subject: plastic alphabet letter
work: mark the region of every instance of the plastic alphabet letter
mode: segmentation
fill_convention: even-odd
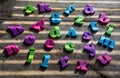
[[[78,60],[77,64],[76,69],[85,73],[88,71],[87,67],[89,64],[89,63],[82,60]]]
[[[96,33],[99,29],[97,26],[97,22],[90,22],[89,26],[91,30],[91,31]]]
[[[68,65],[68,63],[67,63],[69,59],[69,57],[67,56],[63,56],[65,57],[62,57],[59,59],[60,67],[63,69],[67,67]]]
[[[30,45],[31,45],[35,42],[36,38],[34,35],[27,35],[26,37],[25,35],[24,42],[25,44]]]
[[[59,26],[55,26],[54,28],[50,29],[50,30],[49,34],[51,38],[60,38],[62,36],[60,32]]]
[[[64,15],[69,16],[69,14],[71,14],[74,10],[75,12],[75,6],[71,5],[70,5],[66,7],[68,8],[64,11]]]
[[[93,10],[93,5],[91,4],[87,4],[84,8],[84,14],[89,15],[91,15],[95,13],[94,8]]]
[[[30,64],[32,61],[34,57],[35,51],[36,49],[33,47],[32,46],[29,50],[28,59],[27,57],[26,63]]]
[[[91,39],[91,33],[86,31],[85,31],[82,36],[82,39],[86,41],[92,40]]]
[[[52,13],[50,20],[51,24],[55,25],[60,23],[62,20],[60,17],[60,13],[59,12],[57,13]]]
[[[102,65],[106,65],[110,63],[112,59],[107,53],[106,53],[102,55],[97,57],[97,59]]]
[[[82,16],[77,16],[74,21],[74,24],[77,25],[82,26],[84,22],[85,18]]]
[[[47,41],[46,39],[45,46],[46,48],[50,49],[54,48],[55,43],[53,39],[48,39]]]
[[[33,29],[38,32],[42,29],[44,29],[46,27],[45,24],[45,19],[43,17],[40,22],[39,20],[35,25],[34,23],[31,27],[30,25],[30,29]]]
[[[44,4],[41,2],[38,3],[39,13],[50,12],[51,12],[51,7],[50,9],[49,4]]]
[[[84,50],[88,51],[89,52],[89,56],[92,57],[94,57],[96,55],[96,51],[93,43],[91,43],[89,44],[85,46],[84,45]]]
[[[10,56],[19,52],[19,47],[15,44],[11,44],[13,45],[9,45],[4,48],[6,49],[4,49],[8,56]]]
[[[115,28],[115,25],[112,24],[111,23],[105,33],[105,35],[109,36],[110,38],[111,34]]]
[[[27,4],[25,7],[25,9],[24,9],[26,14],[30,14],[34,12],[35,10],[35,9],[31,4]]]
[[[70,37],[71,36],[73,38],[77,37],[77,34],[74,28],[70,28],[70,29],[67,34],[66,37]]]
[[[99,23],[105,25],[106,25],[110,22],[110,18],[104,13],[100,13],[98,20]]]
[[[74,43],[68,42],[66,44],[65,42],[64,48],[66,51],[70,53],[74,51],[75,45]]]
[[[51,56],[46,54],[47,55],[44,55],[42,62],[41,67],[46,68],[48,67],[48,61],[49,61]]]
[[[9,25],[8,28],[9,32],[10,31],[14,37],[24,32],[24,30],[22,26],[20,25]]]
[[[115,45],[115,40],[111,40],[111,39],[104,36],[101,36],[98,42],[98,44],[102,45],[111,49],[114,49]]]

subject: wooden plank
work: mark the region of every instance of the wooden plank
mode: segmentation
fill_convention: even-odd
[[[119,1],[91,1],[91,0],[87,0],[87,1],[74,1],[74,3],[110,3],[110,4],[114,4],[114,3],[117,4],[117,3],[120,3]],[[44,2],[56,2],[56,1],[61,3],[70,3],[73,2],[73,1],[66,1],[66,0],[58,0],[58,1],[56,0],[49,1],[49,0],[44,0]],[[33,0],[15,0],[21,2],[31,1],[31,2],[39,2],[40,0],[35,0],[33,1]],[[42,0],[41,0],[42,1]]]
[[[83,7],[87,4],[91,3],[95,6],[93,7],[100,8],[106,8],[107,5],[107,8],[118,8],[120,4],[120,2],[118,1],[88,1],[90,0],[86,1],[73,1],[75,2],[71,1],[60,1],[58,0],[57,2],[53,1],[49,1],[44,3],[49,3],[50,5],[50,7],[59,7],[63,8],[64,6],[64,8],[69,5],[72,4],[76,6],[77,7]],[[38,2],[41,2],[39,1],[16,1],[16,5],[15,3],[14,6],[20,6],[24,7],[26,4],[27,3],[34,5],[34,7],[36,7]],[[44,1],[43,0],[43,2],[44,2]]]
[[[104,8],[94,8],[95,10],[102,11],[115,11],[113,10],[117,11],[120,11],[120,9],[118,8],[111,8],[105,7],[107,8],[102,9]],[[52,7],[50,8],[54,11],[61,11],[62,9],[62,11],[66,9],[66,7]],[[18,10],[22,10],[26,7],[22,6],[14,6],[13,9],[14,7],[13,11]],[[80,8],[82,7],[76,7],[75,10],[80,10],[80,11],[84,9],[84,7]],[[37,10],[36,6],[35,9]]]
[[[12,24],[18,24],[27,25],[31,25],[37,22],[35,21],[24,21],[26,20],[22,21],[17,21],[11,20],[7,20],[2,23],[4,25],[7,24],[5,25]],[[73,25],[75,23],[72,21],[64,21],[60,23],[60,25],[69,26]],[[116,27],[119,27],[120,25],[120,23],[118,22],[109,22],[115,24]],[[84,26],[88,26],[89,24],[89,22],[84,22]],[[51,23],[48,21],[46,21],[45,24],[48,25]]]
[[[0,71],[1,75],[0,73],[0,76],[10,75],[8,76],[14,76],[12,75],[17,76],[26,76],[39,75],[39,76],[41,75],[62,75],[60,76],[65,75],[69,76],[70,74],[70,76],[73,75],[80,75],[78,74],[74,74],[74,71],[72,71],[66,70],[66,72],[64,71],[62,72],[58,71],[54,71],[54,70],[42,72],[38,70],[39,71],[16,71],[18,72],[14,71],[9,72],[11,71]],[[89,76],[96,76],[95,72],[94,74],[93,71],[90,72],[86,74]],[[118,74],[120,72],[113,72],[114,75],[114,73]],[[27,73],[27,74],[26,75],[26,73]],[[54,74],[54,73],[55,73],[56,74]],[[111,73],[111,75],[112,75],[112,74]]]
[[[75,4],[76,3],[97,3],[102,4],[100,3],[104,4],[102,3],[107,4],[120,4],[120,2],[118,1],[74,1]],[[73,1],[68,1],[63,0],[59,1],[56,2],[60,3],[72,3]]]
[[[42,34],[45,35],[49,34],[49,31],[46,30],[46,31],[39,32],[38,34]],[[60,31],[62,35],[66,35],[67,34],[69,30],[67,31],[62,30]],[[26,30],[22,33],[25,34],[33,34],[35,32],[31,32]],[[112,35],[115,36],[119,36],[120,34],[120,32],[112,32]],[[1,29],[0,34],[6,34],[8,33],[4,30],[2,30]],[[96,33],[96,37],[98,35],[104,35],[104,32],[100,32]],[[84,31],[76,31],[76,33],[82,35]]]
[[[4,60],[6,61],[0,60],[0,64],[5,64],[10,65],[14,64],[19,65],[20,64],[22,66],[20,67],[24,66],[22,65],[21,64],[23,64],[24,64],[26,60],[19,60],[19,63],[18,61],[18,60]],[[120,62],[116,60],[112,60],[114,61],[111,61],[110,65],[107,66],[111,67],[112,65],[116,66],[120,65]],[[68,61],[69,64],[74,65],[77,63],[77,60],[71,59]],[[33,59],[32,64],[41,64],[42,62],[42,60],[34,60]],[[57,64],[59,59],[56,60],[49,60],[49,64],[52,64],[56,65],[56,62]],[[90,61],[91,64],[94,65],[94,61]],[[115,64],[116,63],[118,64]],[[16,70],[17,70],[17,69],[16,68]]]
[[[62,51],[58,49],[54,48],[56,49],[54,49],[50,51],[49,50],[49,54],[56,54],[60,52],[61,54]],[[109,55],[120,55],[119,50],[113,50],[113,52],[112,53],[108,52]],[[46,51],[45,50],[41,48],[37,48],[35,52],[38,53],[45,53]],[[77,53],[79,54],[82,53],[83,50],[79,48],[77,49],[76,50],[75,48],[74,53],[78,54]],[[30,50],[29,49],[25,49],[23,48],[24,49],[21,48],[20,50],[20,54],[22,53],[26,53]],[[102,50],[97,50],[96,54],[100,55],[101,54],[105,52],[105,50],[101,49]],[[0,49],[0,53],[2,54],[3,50],[4,49]]]
[[[67,42],[73,42],[75,44],[81,44],[83,43],[79,40],[59,40],[54,42],[57,44],[65,44]],[[19,40],[21,39],[17,40],[0,40],[0,43],[19,43],[25,40]],[[35,42],[35,44],[41,44],[45,42],[47,40],[42,40],[36,39]],[[89,43],[93,42],[93,43],[97,44],[97,41],[93,40],[95,41],[90,41]],[[116,45],[120,45],[120,41],[116,41]]]
[[[18,18],[16,17],[20,18],[25,17],[22,19],[27,18],[31,18],[29,19],[36,18],[36,19],[42,17],[43,17],[43,15],[39,15],[38,13],[38,15],[32,14],[27,17],[23,15],[25,14],[12,14],[13,18],[15,17]],[[98,18],[99,15],[96,15],[92,16],[87,16],[86,19],[91,19]],[[109,16],[108,14],[108,17],[117,19],[120,18],[119,14],[118,16],[116,15],[111,15]],[[69,18],[72,19],[73,19],[77,16],[79,15],[70,15]],[[50,15],[45,15],[45,18],[50,18],[52,16]],[[65,17],[62,15],[59,17],[63,19]]]
[[[33,0],[35,1],[31,0],[16,0],[17,1],[23,2],[22,1],[24,2],[29,1],[35,2],[33,1],[41,2],[39,1],[46,2],[56,2],[58,0],[43,0],[45,1],[41,0]]]

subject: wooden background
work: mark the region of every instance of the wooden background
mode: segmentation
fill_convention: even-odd
[[[120,0],[0,0],[0,78],[120,78]],[[115,49],[111,52],[104,48],[100,46],[96,45],[97,54],[96,55],[93,59],[88,58],[88,54],[82,51],[84,46],[89,43],[84,43],[81,41],[81,37],[84,31],[89,31],[88,26],[91,21],[96,21],[98,20],[98,16],[100,12],[104,12],[109,16],[111,20],[110,23],[114,23],[116,27],[110,38],[116,40],[116,44]],[[61,30],[62,36],[59,40],[55,40],[55,47],[54,49],[50,51],[46,51],[44,48],[44,43],[46,39],[48,39],[49,30],[55,26],[50,26],[49,20],[51,13],[55,13],[53,12],[60,12],[61,14],[62,21],[59,26]],[[35,13],[32,14],[28,16],[24,16],[23,11],[25,5],[29,3],[35,6],[35,8],[38,2],[42,2],[49,3],[51,8],[54,10],[50,13],[48,13],[38,14],[38,13],[37,7]],[[34,59],[30,65],[29,66],[25,66],[24,64],[26,60],[28,51],[31,46],[26,46],[23,44],[23,40],[26,35],[28,35],[29,34],[34,34],[37,38],[37,39],[33,45],[37,49],[35,53]],[[82,27],[76,26],[73,25],[75,16],[79,15],[83,15],[84,16],[82,11],[83,11],[84,6],[89,3],[92,3],[96,12],[93,16],[85,16],[85,22],[83,26]],[[22,25],[25,30],[24,33],[14,38],[7,32],[6,33],[7,26],[10,24],[18,24]],[[16,43],[20,48],[20,52],[17,54],[8,58],[5,58],[3,51],[5,46],[12,43]],[[90,66],[88,68],[88,72],[85,74],[79,73],[75,73],[75,71],[76,61],[80,59],[86,60],[90,62]],[[43,16],[46,20],[45,25],[46,23],[46,28],[44,31],[37,33],[29,31],[29,27],[36,22],[39,21]],[[108,65],[104,67],[99,65],[95,63],[96,59],[96,57],[106,52],[113,58],[112,62]],[[59,65],[57,65],[57,63],[60,57],[65,56],[63,55],[68,55],[70,58],[69,62],[68,60],[69,66],[65,70],[61,71]],[[97,33],[92,35],[92,40],[89,42],[92,42],[96,44],[100,36],[104,35],[105,29],[106,31],[108,24],[107,26],[101,25],[98,24],[99,30]],[[76,47],[75,46],[75,51],[71,54],[65,54],[63,50],[64,43],[68,42],[69,41],[75,43]],[[42,61],[42,58],[44,54],[50,54],[51,58],[49,62],[49,67],[44,71],[39,69]],[[67,8],[65,7],[71,4],[72,4],[76,6],[76,10],[69,17],[65,17],[62,15],[63,11]],[[73,39],[68,38],[70,39],[65,38],[65,36],[68,31],[71,27],[74,27],[78,34],[79,34],[77,38]]]

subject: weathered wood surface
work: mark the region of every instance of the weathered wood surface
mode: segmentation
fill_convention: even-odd
[[[120,78],[120,38],[120,1],[118,0],[89,0],[60,0],[0,0],[0,78]],[[108,51],[108,53],[113,59],[113,61],[108,65],[104,67],[101,66],[95,63],[96,59],[96,57],[103,53],[107,51],[106,49],[102,47],[96,45],[97,54],[96,55],[93,59],[89,59],[88,54],[82,52],[84,46],[89,43],[84,43],[84,42],[81,41],[81,35],[82,35],[84,31],[88,31],[88,26],[91,20],[92,21],[97,21],[98,17],[98,16],[100,12],[105,12],[111,18],[111,22],[109,23],[114,23],[116,26],[116,28],[112,34],[111,38],[116,40],[116,45],[115,49],[111,52]],[[49,30],[54,26],[51,26],[49,22],[50,14],[55,12],[60,12],[61,14],[60,18],[61,17],[63,21],[60,24],[61,33],[63,34],[61,38],[57,40],[55,40],[56,44],[54,49],[49,52],[45,50],[44,49],[44,43],[47,38],[48,40],[48,36]],[[38,11],[36,7],[36,12],[28,16],[24,16],[23,12],[24,6],[28,3],[32,3],[35,7],[39,1],[45,2],[49,3],[53,10],[51,13],[38,14]],[[73,42],[77,45],[73,54],[66,54],[71,57],[70,58],[69,63],[70,64],[68,68],[67,67],[65,71],[60,71],[59,65],[57,65],[58,59],[63,56],[66,55],[63,50],[64,43],[68,42],[69,41]],[[34,59],[31,65],[27,66],[24,66],[26,59],[28,51],[31,46],[25,46],[23,43],[24,36],[28,35],[26,34],[34,34],[37,38],[36,42],[32,46],[36,47],[37,48]],[[96,13],[92,16],[85,16],[85,22],[83,26],[81,27],[75,26],[73,25],[75,16],[79,15],[83,15],[82,11],[84,7],[84,6],[89,3],[95,4],[94,5],[94,9],[95,7]],[[7,26],[10,24],[20,24],[24,27],[25,31],[24,33],[14,38],[12,38],[10,34],[6,32]],[[88,67],[89,71],[84,75],[76,73],[75,74],[75,69],[76,63],[78,59],[88,60],[89,61],[91,65]],[[16,43],[20,48],[20,52],[16,55],[8,57],[10,58],[5,58],[3,54],[3,50],[6,45],[11,44],[11,43]],[[43,31],[38,33],[36,33],[29,31],[29,29],[30,25],[40,20],[43,16],[46,20],[46,24],[45,22],[47,28]],[[49,65],[48,69],[44,71],[40,70],[39,69],[40,65],[42,61],[41,61],[44,54],[49,54],[52,56],[50,62],[49,60]],[[97,44],[97,42],[100,36],[104,35],[104,33],[108,26],[98,25],[99,29],[100,28],[99,32],[98,32],[92,36],[92,40],[90,42]],[[62,15],[63,11],[64,10],[65,10],[67,5],[69,5],[72,4],[76,6],[76,11],[72,13],[69,17],[65,17]],[[74,27],[79,35],[76,39],[66,39],[65,36],[68,31],[71,27]]]

